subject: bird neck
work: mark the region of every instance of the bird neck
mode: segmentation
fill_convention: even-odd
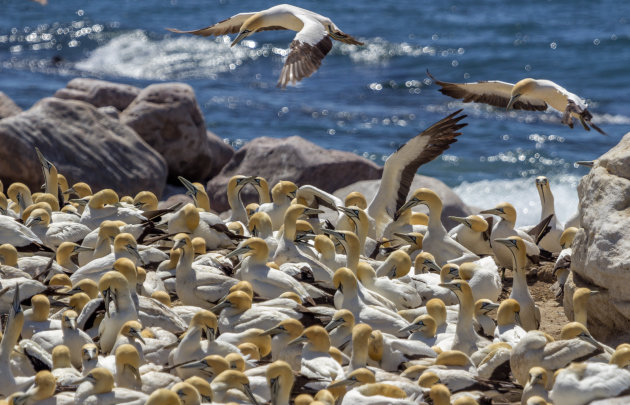
[[[472,328],[473,324],[474,308],[473,301],[472,297],[470,293],[466,291],[462,291],[461,298],[458,294],[458,298],[460,299],[459,306],[459,310],[458,319],[456,327],[457,332],[464,331],[468,331]]]
[[[240,192],[243,188],[235,188],[228,193],[228,203],[232,212],[231,217],[231,221],[240,221],[243,223],[247,223],[247,214],[241,198]]]
[[[0,343],[0,363],[6,359],[7,364],[13,348],[17,343],[22,330],[23,325],[24,321],[24,316],[23,312],[19,312],[14,318],[10,318],[5,328],[4,334]]]
[[[366,337],[361,336],[357,339],[358,338],[353,339],[352,344],[352,349],[350,363],[350,370],[347,372],[361,368],[366,367],[368,358],[368,341],[369,335],[364,336]]]
[[[574,321],[577,322],[581,323],[582,325],[587,326],[587,308],[585,304],[581,303],[574,303]]]
[[[192,264],[194,259],[194,252],[192,248],[186,245],[182,250],[183,251],[179,258],[176,267],[176,275],[180,274],[181,276],[185,277],[189,277],[193,272]]]

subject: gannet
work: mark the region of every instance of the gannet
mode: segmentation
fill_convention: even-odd
[[[53,320],[49,319],[50,311],[50,303],[48,297],[42,294],[39,294],[31,297],[31,301],[32,309],[24,311],[24,324],[21,332],[22,338],[29,339],[36,333],[46,330],[57,330],[61,329],[61,322],[58,320]]]
[[[431,347],[435,346],[437,342],[436,331],[437,333],[437,324],[434,318],[430,314],[425,314],[419,316],[405,328],[400,332],[411,332],[408,338],[410,340],[417,340],[422,342]]]
[[[582,361],[602,353],[601,345],[592,338],[581,324],[575,323],[567,328],[563,328],[564,335],[562,340],[550,341],[544,333],[539,331],[528,331],[514,347],[510,359],[510,366],[512,373],[519,384],[524,386],[529,378],[528,374],[531,367],[539,366],[551,371],[564,367],[573,361]]]
[[[84,247],[73,242],[65,241],[60,244],[57,248],[56,254],[56,258],[57,264],[61,266],[64,270],[68,272],[73,273],[80,267],[72,261],[71,257],[82,252],[91,252],[95,249],[87,247]]]
[[[28,187],[24,184],[20,182],[14,182],[8,187],[7,191],[7,195],[13,203],[13,207],[9,206],[19,213],[19,217],[22,218],[22,215],[25,209],[33,204],[32,196],[30,191]]]
[[[543,398],[545,400],[549,400],[549,393],[546,388],[548,383],[548,375],[547,370],[541,367],[532,367],[529,372],[529,378],[523,390],[521,398],[521,405],[526,405],[529,398],[536,396]]]
[[[420,166],[434,159],[450,146],[460,134],[459,130],[468,124],[459,123],[466,115],[458,116],[460,109],[434,124],[410,140],[387,158],[378,190],[366,210],[371,222],[368,236],[375,239],[380,239],[387,224],[395,218],[396,214],[405,203],[414,176]]]
[[[548,179],[544,176],[538,176],[535,180],[536,188],[539,195],[542,209],[541,212],[540,221],[542,221],[549,216],[553,215],[548,225],[550,228],[538,243],[539,248],[551,253],[558,253],[563,249],[561,245],[560,240],[563,230],[562,224],[559,223],[555,214],[554,199]]]
[[[240,332],[252,328],[256,328],[264,330],[270,329],[283,320],[290,318],[300,319],[303,315],[296,311],[290,311],[277,309],[275,310],[271,307],[266,307],[260,306],[252,307],[252,300],[250,296],[242,291],[235,291],[230,293],[218,304],[212,309],[217,313],[221,311],[219,319],[219,329],[221,333],[230,332]]]
[[[539,328],[541,319],[540,310],[534,301],[528,289],[526,277],[526,263],[527,259],[526,252],[526,246],[523,240],[517,236],[513,236],[505,239],[494,239],[495,245],[502,245],[507,247],[512,257],[513,285],[510,297],[518,302],[520,306],[520,310],[519,314],[522,327],[527,331]]]
[[[212,403],[212,390],[209,382],[202,378],[195,376],[185,379],[185,382],[191,384],[196,388],[200,395],[203,403]]]
[[[618,367],[619,366],[600,363],[573,363],[558,372],[555,378],[553,388],[549,395],[553,403],[559,405],[578,405],[587,404],[596,399],[611,399],[621,394],[627,395],[628,387],[630,387],[630,372]]]
[[[174,237],[174,249],[181,249],[182,253],[176,268],[176,289],[179,297],[184,305],[194,305],[202,308],[209,309],[213,307],[212,303],[216,302],[226,295],[228,289],[238,281],[219,272],[212,272],[197,270],[193,266],[194,253],[190,236],[182,233]]]
[[[184,31],[173,29],[167,29],[177,33],[187,33],[204,36],[219,35],[239,33],[230,46],[233,46],[254,33],[259,31],[285,29],[298,31],[290,46],[290,50],[278,81],[278,86],[283,88],[290,84],[294,85],[303,78],[311,76],[319,67],[323,59],[332,48],[331,38],[351,45],[364,45],[351,36],[341,31],[329,18],[305,9],[286,4],[282,4],[257,12],[240,13],[211,26],[196,30]]]
[[[490,239],[492,228],[492,217],[490,216],[487,220],[479,215],[470,215],[466,217],[449,216],[449,219],[461,223],[449,231],[448,234],[464,247],[479,256],[484,255],[493,255],[493,252]]]
[[[58,384],[63,386],[74,385],[75,381],[79,380],[83,375],[71,364],[71,356],[69,348],[63,344],[54,347],[52,351],[52,360],[53,364],[52,373]]]
[[[479,257],[451,238],[448,234],[441,221],[442,202],[439,197],[434,191],[424,188],[420,188],[415,191],[412,196],[397,212],[400,212],[404,210],[420,204],[426,205],[429,210],[429,222],[426,233],[423,240],[423,250],[429,252],[434,256],[437,263],[441,265],[447,262],[458,264],[479,259]]]
[[[88,372],[97,367],[103,367],[100,355],[99,357],[99,351],[97,346],[93,343],[90,343],[83,345],[81,350],[82,360],[82,365],[81,372],[84,377]]]
[[[138,224],[147,220],[137,208],[125,207],[120,204],[118,196],[115,191],[109,189],[105,189],[98,192],[91,197],[81,216],[80,223],[91,229],[98,227],[103,220],[119,220],[129,224]]]
[[[104,274],[112,269],[113,265],[118,259],[123,258],[129,259],[136,265],[141,259],[135,238],[130,233],[119,233],[114,240],[114,251],[106,256],[93,260],[76,270],[70,277],[73,284],[83,279],[89,279],[97,282]]]
[[[0,373],[3,377],[0,381],[0,395],[7,396],[16,391],[20,391],[31,385],[33,381],[33,377],[25,377],[15,376],[11,370],[10,357],[14,348],[18,341],[24,320],[24,315],[20,305],[19,290],[19,286],[16,286],[13,298],[13,302],[10,310],[9,315],[0,344]]]
[[[331,238],[325,235],[317,235],[313,242],[314,247],[318,253],[318,258],[320,262],[332,270],[335,270],[346,265],[347,260],[345,255],[337,254],[335,249],[335,245]]]
[[[272,222],[273,231],[279,230],[285,219],[285,213],[292,201],[296,196],[298,187],[293,183],[289,181],[281,181],[273,187],[271,192],[272,198],[272,202],[263,203],[258,207],[258,212],[264,212],[268,214]],[[255,188],[259,189],[256,183],[254,183]]]
[[[492,257],[485,257],[477,261],[462,263],[459,267],[459,278],[467,281],[472,290],[474,302],[480,299],[488,299],[491,301],[497,301],[502,290],[502,285],[497,266]]]
[[[231,400],[237,400],[240,402],[248,400],[255,405],[259,404],[254,396],[250,387],[248,378],[241,372],[237,370],[226,370],[221,373],[211,382],[211,386],[213,394],[213,401],[219,403],[229,402]],[[231,396],[235,394],[234,393],[233,389],[238,390],[240,395],[235,398]]]
[[[275,361],[266,369],[266,377],[271,394],[271,405],[289,405],[290,398],[295,378],[293,375],[291,367],[285,361]]]
[[[341,404],[349,405],[356,404],[382,405],[386,404],[399,405],[408,405],[416,403],[412,399],[408,399],[407,393],[401,388],[389,382],[376,382],[374,374],[369,369],[361,368],[350,372],[345,378],[337,380],[327,387],[331,391],[340,387],[349,387],[350,389],[343,397]]]
[[[418,308],[422,303],[422,298],[412,285],[400,281],[396,279],[392,280],[390,277],[400,277],[405,275],[409,271],[410,265],[410,260],[407,254],[407,260],[409,260],[409,266],[404,268],[393,266],[392,270],[389,277],[376,277],[376,273],[368,263],[360,262],[357,268],[357,275],[360,282],[369,289],[383,296],[393,302],[399,310],[410,308]]]
[[[102,352],[107,354],[113,349],[118,333],[123,325],[128,321],[134,320],[138,322],[138,309],[134,303],[128,281],[119,271],[110,271],[103,276],[99,282],[99,289],[103,295],[105,308],[105,316],[99,326],[100,344]]]
[[[269,267],[265,264],[268,260],[268,248],[266,242],[262,239],[254,237],[242,243],[239,247],[228,254],[228,257],[240,254],[245,253],[241,267],[240,273],[243,280],[250,282],[255,292],[263,298],[268,299],[275,298],[285,292],[290,291],[297,293],[303,301],[309,301],[313,302],[311,297],[301,284],[292,277],[278,270]]]
[[[56,390],[57,381],[51,372],[47,370],[41,370],[35,376],[35,380],[34,385],[29,388],[25,393],[15,393],[8,398],[9,403],[16,405],[36,404],[47,405],[60,405],[71,404],[74,402],[72,396],[62,393],[58,396],[54,396]]]
[[[365,323],[369,325],[374,329],[378,329],[397,336],[405,335],[399,331],[409,325],[407,321],[395,312],[385,307],[371,304],[368,303],[359,296],[358,281],[352,272],[347,268],[341,268],[336,271],[333,280],[334,286],[343,293],[342,300],[338,309],[344,308],[352,312],[356,323]]]
[[[263,239],[267,244],[270,257],[273,257],[278,245],[278,241],[274,235],[271,220],[268,214],[264,212],[256,212],[249,218],[248,229],[251,235]]]
[[[521,238],[525,244],[527,249],[526,254],[529,256],[535,257],[540,255],[540,251],[532,237],[525,232],[514,228],[516,220],[516,210],[510,203],[502,202],[492,209],[481,211],[482,214],[486,214],[497,215],[502,219],[493,227],[491,235],[492,243],[492,248],[498,265],[504,268],[509,268],[512,264],[512,256],[503,244],[493,242],[499,238],[508,238],[512,236],[517,236]]]
[[[433,255],[427,252],[420,252],[414,261],[414,274],[410,277],[414,284],[419,294],[425,302],[434,298],[438,298],[448,305],[453,305],[458,303],[457,298],[451,290],[439,286],[439,284],[449,280],[443,279],[443,273],[435,261]]]
[[[555,275],[557,280],[551,287],[552,291],[554,292],[557,299],[563,297],[564,291],[564,286],[570,273],[572,250],[571,246],[578,229],[574,227],[567,227],[563,232],[560,238],[560,243],[562,247],[562,250],[559,254],[554,266],[553,272]]]
[[[598,291],[587,289],[589,288],[578,288],[574,291],[573,298],[573,313],[574,321],[578,322],[587,327],[588,301],[591,296],[599,293]]]
[[[111,372],[104,368],[95,368],[86,375],[82,380],[75,394],[75,403],[100,405],[127,404],[144,404],[148,398],[147,395],[138,391],[121,388],[114,388],[114,378]]]
[[[160,388],[152,393],[148,398],[144,405],[184,405],[179,396],[177,392],[164,388]]]
[[[120,329],[114,345],[111,351],[115,353],[118,347],[124,344],[129,344],[135,347],[139,355],[140,362],[143,363],[145,362],[143,354],[144,350],[142,344],[147,345],[141,334],[142,326],[140,322],[133,320],[124,323]]]
[[[77,328],[76,320],[78,316],[76,312],[72,310],[68,310],[63,313],[61,333],[57,330],[51,330],[39,332],[32,336],[32,340],[41,346],[46,351],[51,352],[57,345],[66,345],[70,350],[72,365],[77,368],[81,366],[81,347],[85,344],[92,343],[92,339],[82,330]]]
[[[387,371],[397,371],[404,364],[413,360],[436,357],[437,353],[433,349],[423,342],[419,340],[400,339],[388,334],[376,330],[371,333],[368,348],[370,358],[378,362],[380,368]]]
[[[520,110],[537,111],[545,111],[549,106],[562,113],[562,123],[573,129],[573,118],[579,119],[585,130],[590,131],[591,127],[600,133],[606,135],[600,128],[591,122],[592,114],[588,111],[586,102],[578,96],[568,91],[564,88],[549,80],[526,78],[514,84],[500,81],[486,81],[466,83],[455,83],[443,82],[436,79],[427,72],[430,78],[441,87],[440,92],[448,96],[467,102],[476,102],[483,103],[498,107],[512,108]]]
[[[360,254],[358,238],[353,232],[345,231],[336,231],[323,229],[324,233],[335,237],[343,247],[346,252],[346,267],[343,268],[352,272],[355,279],[359,263]],[[395,304],[388,299],[377,293],[367,288],[360,283],[357,283],[357,294],[359,299],[367,304],[382,306],[392,311],[396,310]],[[335,308],[340,309],[345,295],[344,290],[338,290],[335,294],[334,300]],[[340,271],[339,267],[336,272]]]
[[[0,215],[0,239],[3,243],[7,243],[17,248],[34,246],[35,247],[43,245],[43,243],[39,237],[29,228],[18,222],[13,218],[6,215]]]
[[[412,232],[408,233],[397,233],[394,235],[408,245],[397,250],[403,251],[408,254],[411,260],[415,260],[415,259],[422,251],[423,245],[422,245],[424,234],[417,232]]]
[[[237,235],[230,231],[218,215],[205,211],[201,211],[192,204],[186,204],[169,218],[167,224],[167,230],[169,234],[186,233],[190,234],[190,238],[201,237],[206,241],[207,248],[212,250],[222,248],[232,248],[235,244],[233,240],[243,239],[244,237]],[[204,194],[206,201],[208,197],[204,190],[200,190],[198,196]]]
[[[94,230],[84,238],[81,246],[85,248],[92,248],[93,252],[89,253],[86,251],[79,253],[78,260],[79,266],[83,266],[91,261],[105,256],[111,253],[112,248],[111,245],[115,237],[121,232],[121,228],[124,223],[121,221],[113,221],[105,220],[99,225],[98,230]]]
[[[284,217],[284,231],[281,239],[279,239],[278,246],[272,260],[279,265],[286,263],[304,262],[309,266],[313,274],[314,280],[326,284],[330,284],[333,274],[333,270],[329,269],[315,258],[305,254],[297,248],[295,243],[296,231],[296,222],[299,216],[320,213],[322,210],[315,210],[299,204],[295,204],[286,209]]]
[[[306,342],[302,350],[302,356],[300,373],[310,380],[316,380],[308,385],[316,389],[321,389],[326,387],[329,383],[343,375],[343,367],[329,355],[330,341],[328,334],[324,328],[320,326],[312,326],[304,330],[301,336],[292,341],[293,344],[302,342]]]
[[[452,342],[446,341],[439,343],[440,347],[445,347],[451,350],[457,350],[462,352],[469,356],[480,348],[485,346],[491,342],[476,334],[473,325],[474,302],[472,298],[472,292],[467,282],[463,280],[454,280],[447,283],[442,283],[441,286],[451,289],[457,296],[459,303],[459,312],[457,322],[456,331],[454,336]]]
[[[507,342],[513,347],[518,343],[523,336],[525,336],[526,332],[519,324],[520,323],[519,316],[520,306],[517,300],[511,299],[507,299],[500,304],[497,315],[497,326],[494,332],[494,342]]]
[[[324,328],[328,331],[332,347],[335,347],[345,352],[349,352],[350,345],[348,345],[351,341],[352,330],[355,324],[354,314],[346,309],[341,309],[336,311],[330,321]]]
[[[475,306],[474,319],[477,324],[476,329],[477,333],[481,335],[489,338],[494,336],[496,325],[495,321],[487,314],[491,311],[498,308],[500,304],[497,304],[487,299],[480,299],[475,302]]]
[[[376,242],[371,238],[368,239],[370,224],[369,218],[365,211],[359,207],[350,205],[345,207],[341,206],[337,207],[338,211],[343,214],[344,218],[348,219],[350,223],[347,230],[337,226],[337,230],[345,230],[355,232],[355,233],[359,239],[360,252],[367,256],[371,255],[373,250],[376,248]]]
[[[271,342],[271,357],[272,361],[282,360],[288,363],[293,370],[299,371],[301,364],[301,348],[298,344],[289,346],[288,343],[301,335],[305,327],[297,319],[287,319],[280,322],[274,327],[264,331],[264,334],[272,337]]]

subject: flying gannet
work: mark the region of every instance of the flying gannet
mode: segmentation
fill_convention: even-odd
[[[290,83],[294,85],[303,78],[311,76],[319,67],[323,59],[332,48],[332,39],[352,45],[363,45],[363,43],[343,32],[327,17],[318,14],[311,11],[287,4],[281,4],[258,12],[240,13],[211,26],[196,30],[186,31],[168,28],[169,31],[180,33],[188,33],[202,36],[221,35],[239,33],[230,46],[235,45],[252,34],[259,31],[288,29],[298,32],[290,46],[290,50],[278,82],[278,86],[284,88]]]
[[[514,84],[500,81],[485,81],[466,83],[450,83],[437,80],[427,71],[428,76],[441,87],[440,92],[448,96],[461,100],[466,103],[470,102],[483,103],[498,107],[512,108],[520,110],[543,111],[550,107],[562,113],[562,123],[573,129],[573,118],[578,119],[587,132],[592,128],[605,136],[604,131],[591,122],[592,114],[588,111],[586,101],[550,80],[526,78]]]

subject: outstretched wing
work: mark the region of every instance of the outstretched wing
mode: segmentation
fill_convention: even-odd
[[[467,116],[458,114],[463,110],[458,110],[434,124],[430,127],[407,142],[386,160],[382,177],[378,191],[368,207],[368,214],[375,219],[381,218],[386,215],[392,218],[397,210],[405,203],[413,179],[419,167],[437,157],[453,143],[457,142],[455,138],[461,134],[460,129],[468,124],[458,122]]]
[[[294,84],[306,77],[311,76],[321,65],[322,60],[332,48],[332,41],[323,27],[320,22],[307,16],[296,16],[303,21],[304,25],[302,29],[296,35],[290,46],[290,51],[282,70],[278,83],[278,87],[285,88],[289,83]]]
[[[468,83],[453,83],[440,81],[435,78],[427,71],[427,75],[437,84],[441,87],[440,92],[453,98],[460,99],[465,103],[473,102],[478,103],[482,103],[498,107],[506,108],[511,97],[511,92],[514,85],[510,83],[499,81],[484,81]],[[523,95],[518,98],[511,107],[520,110],[539,111],[543,111],[547,109],[547,104],[542,100]]]
[[[250,12],[246,13],[240,13],[229,18],[207,27],[195,30],[181,30],[173,28],[165,28],[169,31],[177,33],[184,33],[202,36],[216,36],[239,33],[242,25],[246,20],[256,14],[256,12]],[[257,30],[257,31],[278,30],[284,30],[285,28],[278,26],[272,26],[268,27],[264,27]]]

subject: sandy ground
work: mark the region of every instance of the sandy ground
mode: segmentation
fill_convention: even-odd
[[[527,278],[530,293],[539,307],[541,312],[541,322],[540,329],[555,338],[559,340],[561,328],[569,321],[565,314],[561,302],[557,301],[554,294],[550,288],[555,281],[555,277],[552,274],[554,262],[542,262],[540,265],[529,268]],[[511,270],[507,270],[504,282],[504,288],[499,300],[501,301],[508,298],[511,290],[512,282]]]

